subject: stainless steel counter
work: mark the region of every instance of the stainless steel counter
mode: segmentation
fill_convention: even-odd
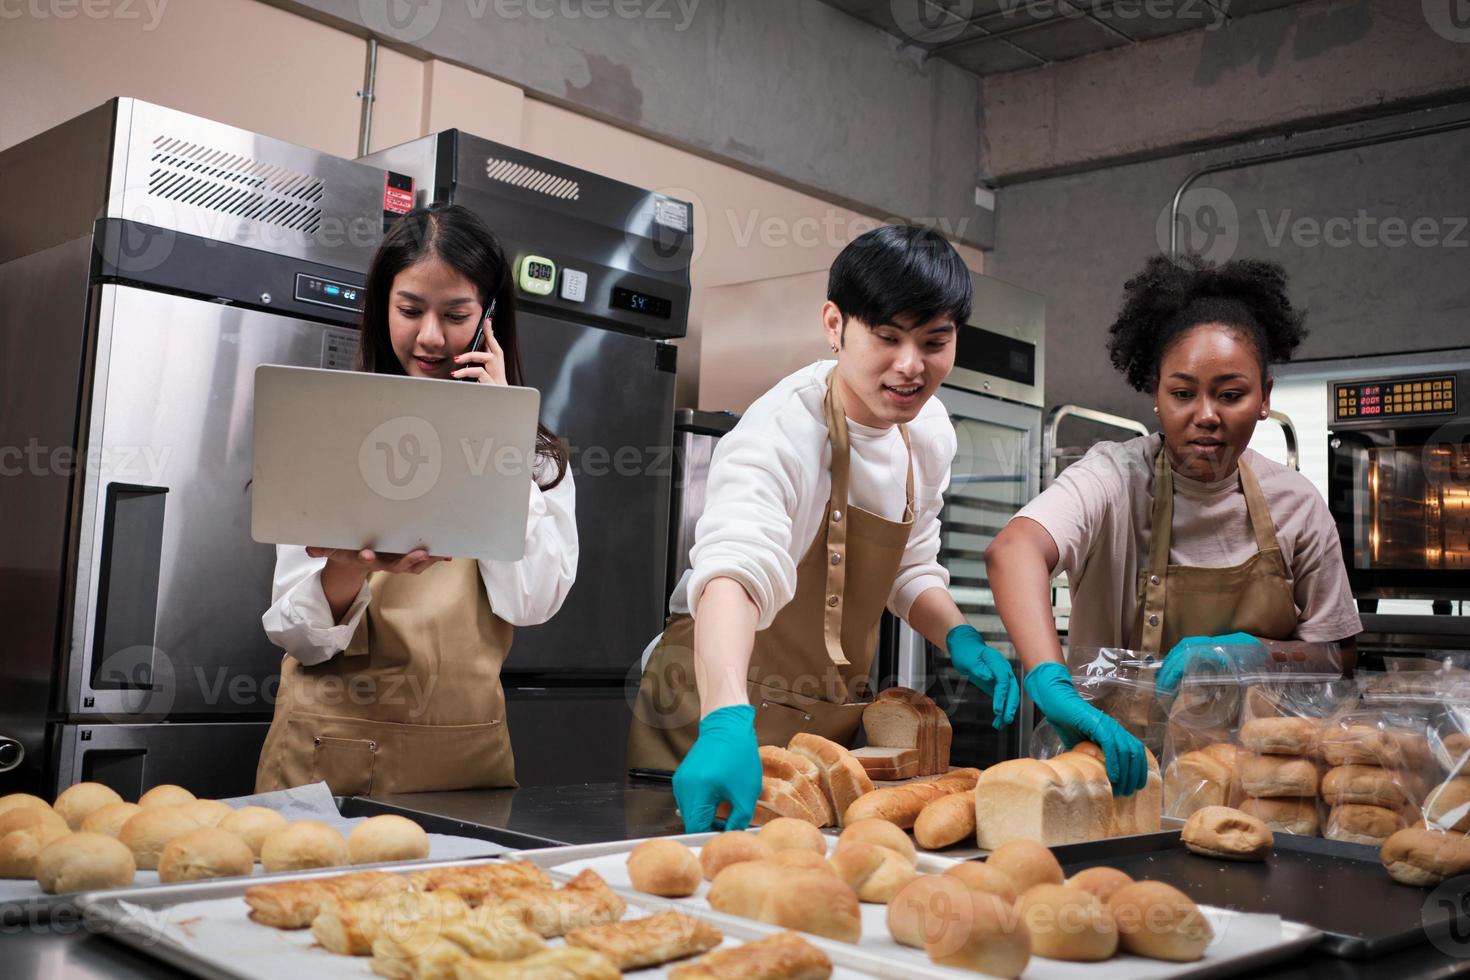
[[[682,828],[668,783],[637,782],[629,784],[591,784],[453,793],[405,794],[352,802],[355,812],[392,811],[423,814],[492,831],[508,831],[524,846],[536,846],[536,842],[583,843],[680,833]],[[53,980],[173,980],[187,975],[98,935],[73,916],[46,926],[0,920],[0,977]],[[1426,944],[1373,960],[1349,961],[1311,952],[1272,970],[1251,974],[1257,980],[1429,980],[1470,974],[1470,936],[1446,953]]]

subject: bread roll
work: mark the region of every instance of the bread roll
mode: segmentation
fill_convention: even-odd
[[[1393,833],[1380,849],[1380,859],[1391,877],[1404,884],[1430,888],[1447,879],[1470,872],[1470,836],[1422,828],[1407,828]]]
[[[1470,733],[1458,732],[1451,732],[1442,737],[1443,745],[1452,758],[1457,761],[1462,758],[1466,753],[1470,753]],[[4,800],[0,798],[0,812],[4,807]]]
[[[723,833],[705,842],[700,848],[699,861],[706,879],[712,881],[722,870],[735,863],[758,860],[767,860],[775,854],[774,849],[756,833],[745,831],[733,831]]]
[[[837,873],[826,857],[807,850],[788,849],[776,852],[769,860],[773,863],[785,867],[796,868],[804,870],[817,870],[832,874]]]
[[[218,828],[234,834],[247,842],[258,862],[265,838],[271,833],[287,825],[287,819],[277,811],[262,806],[248,806],[233,810],[218,823]]]
[[[132,853],[119,841],[103,834],[80,832],[58,838],[42,849],[35,859],[36,880],[46,894],[57,894],[124,887],[133,884],[136,870]]]
[[[35,878],[35,859],[42,850],[53,841],[70,834],[70,830],[63,825],[41,823],[9,832],[0,839],[0,878],[29,880]]]
[[[962,898],[953,914],[929,920],[924,949],[934,963],[1003,978],[1020,977],[1030,960],[1032,944],[1028,929],[1017,914],[993,895],[971,891]]]
[[[769,845],[773,853],[793,849],[810,851],[822,856],[826,855],[828,846],[827,840],[818,828],[810,823],[789,818],[778,818],[763,826],[757,834],[758,838]]]
[[[64,818],[49,806],[42,807],[25,806],[14,808],[0,815],[0,839],[13,831],[46,825],[65,830],[71,830]]]
[[[1188,962],[1201,959],[1213,938],[1213,933],[1208,921],[1189,897],[1173,886],[1157,881],[1137,881],[1115,891],[1107,905],[1117,924],[1121,947],[1124,952],[1155,959],[1179,962]]]
[[[836,875],[817,871],[804,871],[757,860],[740,862],[724,868],[712,883],[708,896],[709,905],[715,910],[845,942],[856,943],[861,937],[861,913],[857,893]]]
[[[430,844],[428,836],[421,826],[409,818],[393,814],[369,817],[351,830],[347,841],[350,860],[354,864],[364,864],[425,859],[429,856]]]
[[[1220,742],[1206,745],[1198,751],[1208,756],[1227,768],[1233,773],[1236,764],[1238,753],[1238,748],[1234,743]]]
[[[1321,723],[1313,719],[1289,717],[1252,718],[1241,726],[1239,736],[1240,745],[1253,752],[1270,755],[1303,756],[1312,754],[1316,748]]]
[[[1172,817],[1186,819],[1194,812],[1206,806],[1225,805],[1229,799],[1232,776],[1232,770],[1204,751],[1186,752],[1174,759],[1168,767],[1164,780],[1165,812]]]
[[[913,783],[905,785],[879,788],[861,796],[850,805],[843,815],[843,826],[865,819],[877,819],[886,820],[903,829],[911,828],[925,805],[932,798],[933,790],[921,788],[922,784]]]
[[[231,806],[218,800],[206,799],[197,799],[179,805],[179,808],[190,815],[200,827],[216,827],[227,817],[235,811]]]
[[[82,831],[101,833],[117,838],[124,824],[134,815],[143,810],[136,803],[119,802],[104,806],[94,811],[85,818],[81,827]]]
[[[11,810],[24,807],[47,809],[52,809],[51,805],[45,800],[31,794],[23,793],[14,793],[0,797],[0,815]]]
[[[985,862],[990,867],[1005,872],[1015,884],[1018,893],[1022,895],[1034,886],[1042,884],[1062,884],[1065,880],[1060,864],[1047,846],[1031,840],[1015,840],[1003,844],[992,853]]]
[[[1107,907],[1088,891],[1059,884],[1040,884],[1023,893],[1017,904],[1017,913],[1030,934],[1032,954],[1053,959],[1076,961],[1098,961],[1108,959],[1117,951],[1119,940],[1117,927]]]
[[[1263,860],[1275,842],[1271,830],[1258,818],[1229,807],[1212,806],[1198,811],[1189,818],[1181,832],[1181,839],[1188,849],[1201,855],[1235,860]]]
[[[1020,895],[1015,882],[1011,875],[999,867],[973,860],[963,862],[947,868],[943,874],[957,879],[969,890],[991,894],[1000,899],[1008,906],[1012,906]]]
[[[1238,765],[1241,787],[1246,795],[1259,798],[1308,797],[1318,795],[1318,768],[1310,759],[1282,755],[1244,754]]]
[[[1470,831],[1470,778],[1456,777],[1441,783],[1430,792],[1424,804],[1424,817],[1438,829],[1460,832]]]
[[[1284,833],[1302,836],[1320,836],[1320,823],[1316,797],[1305,798],[1280,798],[1268,799],[1248,798],[1242,801],[1239,807],[1240,811],[1260,819],[1274,833]]]
[[[138,804],[145,809],[158,807],[177,806],[197,799],[193,793],[182,787],[171,784],[163,784],[150,789],[139,798]]]
[[[321,822],[308,820],[292,822],[268,835],[262,844],[261,863],[266,872],[301,870],[348,865],[350,858],[347,842],[337,830]]]
[[[163,849],[172,839],[199,828],[198,824],[188,812],[179,807],[142,808],[125,822],[119,832],[118,839],[131,850],[137,868],[141,870],[156,870]]]
[[[936,850],[973,837],[976,831],[975,807],[972,794],[966,792],[959,792],[935,800],[924,807],[914,824],[914,837],[920,847],[929,850]]]
[[[1328,816],[1326,837],[1334,840],[1378,846],[1382,845],[1391,835],[1405,826],[1405,818],[1400,810],[1360,804],[1342,804],[1332,808]]]
[[[633,848],[627,859],[627,866],[632,887],[642,893],[673,898],[686,897],[694,894],[703,878],[700,862],[689,848],[679,841],[667,839],[651,839],[643,842]]]
[[[57,797],[54,807],[55,811],[65,819],[69,828],[74,831],[79,830],[86,817],[104,806],[122,802],[121,797],[111,788],[102,784],[93,782],[82,782],[70,786]]]
[[[839,836],[838,844],[861,841],[882,846],[899,853],[911,864],[916,861],[916,852],[914,843],[909,835],[892,823],[881,819],[871,818],[849,823]]]
[[[1408,800],[1390,771],[1377,767],[1357,765],[1338,766],[1328,771],[1322,780],[1321,795],[1328,804],[1335,805],[1347,803],[1371,805],[1394,808],[1402,807]]]
[[[1122,871],[1110,867],[1098,866],[1085,869],[1072,876],[1066,883],[1069,887],[1080,888],[1092,894],[1106,905],[1114,893],[1124,886],[1133,883],[1133,879]]]
[[[903,886],[888,903],[886,920],[890,935],[899,944],[923,949],[926,937],[935,936],[940,920],[945,916],[954,916],[970,891],[958,878],[945,875],[922,875],[916,877]]]
[[[1370,725],[1358,724],[1344,727],[1331,726],[1323,730],[1320,737],[1320,744],[1323,756],[1330,765],[1337,766],[1356,764],[1386,767],[1399,767],[1403,765],[1405,745],[1395,732]]]
[[[856,891],[860,901],[884,905],[905,885],[916,876],[914,866],[901,855],[885,847],[860,841],[839,843],[829,860],[837,875]]]
[[[248,875],[252,872],[255,859],[250,847],[240,837],[215,827],[200,827],[172,839],[163,849],[159,857],[158,870],[160,881],[166,883]]]

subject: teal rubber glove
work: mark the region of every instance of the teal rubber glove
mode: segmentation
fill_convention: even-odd
[[[994,716],[992,724],[996,730],[1003,729],[1014,720],[1019,704],[1020,690],[1009,662],[997,651],[986,644],[982,636],[971,625],[961,625],[953,628],[946,634],[946,644],[953,666],[971,683],[991,697]]]
[[[1147,778],[1147,759],[1143,744],[1112,718],[1090,705],[1078,694],[1066,668],[1058,662],[1046,662],[1027,672],[1024,685],[1027,694],[1057,730],[1068,749],[1085,738],[1095,743],[1104,751],[1107,773],[1115,796],[1129,796],[1144,786]]]
[[[1169,651],[1155,678],[1155,693],[1162,697],[1171,698],[1177,695],[1179,684],[1185,676],[1198,673],[1214,673],[1223,674],[1258,669],[1264,665],[1267,655],[1266,648],[1254,637],[1245,633],[1237,632],[1214,637],[1202,636],[1187,637],[1181,640]]]
[[[726,830],[739,830],[748,827],[762,787],[762,768],[754,726],[755,708],[749,705],[733,705],[717,709],[701,720],[699,736],[674,774],[673,789],[688,834],[712,830],[717,807],[722,802],[729,802],[732,808],[726,823]]]

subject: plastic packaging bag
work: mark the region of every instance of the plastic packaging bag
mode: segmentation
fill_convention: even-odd
[[[1407,825],[1470,832],[1470,674],[1448,662],[1416,658],[1391,658],[1384,673],[1360,676],[1364,714],[1385,719],[1385,725],[1402,744],[1398,752],[1384,752],[1407,799],[1403,812]]]

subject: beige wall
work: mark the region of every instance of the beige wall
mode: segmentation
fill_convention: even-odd
[[[879,223],[878,216],[865,215],[525,95],[519,88],[445,62],[422,61],[382,47],[379,54],[371,145],[374,150],[453,126],[565,163],[689,200],[695,205],[696,240],[689,336],[681,342],[678,402],[702,408],[744,410],[753,394],[823,351],[816,315],[824,295],[824,273],[845,242]],[[9,146],[119,94],[142,98],[349,158],[356,156],[366,41],[253,0],[141,0],[125,9],[138,17],[68,18],[25,16],[0,21],[0,147]],[[740,385],[727,384],[730,364],[721,358],[739,351]],[[960,247],[973,269],[982,270],[981,252]],[[720,372],[700,372],[700,363],[720,363]],[[744,295],[761,313],[753,319]]]

